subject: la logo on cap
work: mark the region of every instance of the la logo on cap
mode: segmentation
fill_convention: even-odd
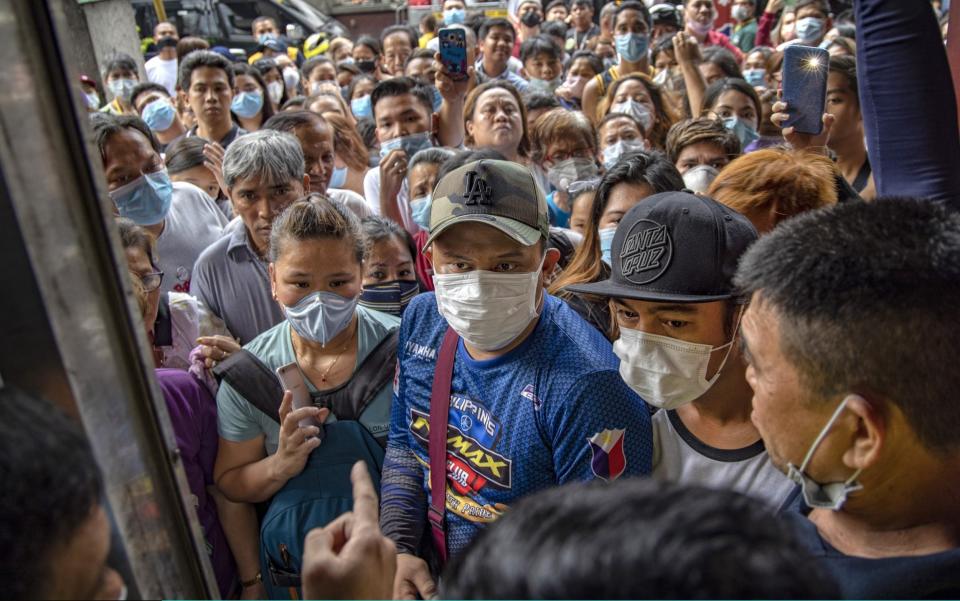
[[[636,284],[645,284],[653,281],[660,277],[666,270],[672,258],[672,243],[667,226],[645,219],[640,219],[632,226],[623,243],[620,254],[620,268],[622,277]]]
[[[464,190],[466,191],[463,197],[465,201],[465,205],[492,205],[492,191],[490,186],[482,176],[476,171],[469,171],[464,176]]]

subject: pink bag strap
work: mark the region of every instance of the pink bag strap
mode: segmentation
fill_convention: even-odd
[[[428,517],[431,527],[433,541],[442,567],[447,562],[447,552],[445,522],[447,439],[448,420],[451,386],[454,362],[459,337],[453,329],[448,327],[441,345],[437,360],[432,387],[430,405],[429,455],[430,473],[431,504],[428,510]]]

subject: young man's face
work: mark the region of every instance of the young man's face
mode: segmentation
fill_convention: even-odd
[[[222,124],[230,119],[230,106],[233,96],[233,91],[230,85],[228,75],[223,69],[212,67],[201,67],[194,70],[191,75],[189,88],[187,93],[190,106],[199,121],[207,125]]]
[[[688,145],[681,150],[678,156],[676,167],[681,174],[685,174],[689,170],[698,165],[708,165],[720,170],[730,162],[730,158],[719,143],[705,141]]]
[[[377,137],[381,143],[398,137],[432,131],[432,113],[423,103],[411,93],[380,98],[374,108]]]
[[[254,26],[253,31],[254,38],[258,38],[263,35],[270,34],[277,36],[279,35],[279,30],[277,24],[271,19],[266,19],[259,22]]]
[[[512,52],[514,41],[514,35],[512,31],[505,27],[492,27],[483,39],[483,55],[495,65],[501,68],[505,68]]]
[[[402,75],[404,66],[407,60],[412,53],[413,49],[410,44],[410,40],[408,36],[402,32],[397,32],[385,37],[383,44],[383,50],[384,64],[389,74],[397,76]]]
[[[592,4],[580,2],[582,3],[576,3],[571,7],[572,25],[580,31],[585,31],[589,29],[592,22],[594,12],[593,9]]]
[[[684,303],[656,302],[628,299],[612,299],[617,324],[621,327],[693,343],[718,347],[729,343],[733,328],[727,321],[729,318],[728,301],[718,301],[702,303]],[[727,353],[726,348],[711,353],[705,378],[710,379],[717,371]]]
[[[629,9],[620,12],[617,16],[614,25],[614,31],[615,35],[621,35],[631,33],[644,34],[649,32],[649,27],[641,12],[637,10]]]
[[[429,58],[418,58],[408,61],[404,70],[405,75],[422,82],[432,85],[434,84],[437,70],[436,64],[434,60]]]
[[[831,131],[831,139],[838,141],[848,140],[852,136],[863,137],[862,122],[862,117],[858,99],[857,90],[852,89],[846,77],[838,72],[830,72],[828,76],[827,91],[827,100],[825,112],[835,115],[835,121]]]
[[[547,21],[563,21],[567,18],[568,14],[567,8],[563,4],[559,4],[552,7],[547,11],[546,18]]]
[[[154,40],[156,41],[162,38],[171,38],[178,39],[178,33],[176,27],[168,23],[162,23],[157,25],[154,31]]]
[[[523,65],[524,71],[529,79],[539,79],[548,81],[552,81],[562,74],[562,63],[558,57],[551,56],[546,53],[541,53],[527,58]]]
[[[688,0],[685,5],[684,10],[684,15],[686,23],[696,23],[700,25],[707,25],[712,24],[716,16],[716,11],[714,5],[713,0]]]

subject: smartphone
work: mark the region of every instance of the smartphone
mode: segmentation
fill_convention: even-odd
[[[464,29],[456,28],[439,29],[439,49],[442,63],[446,71],[453,80],[462,80],[466,78],[468,68],[466,38]]]
[[[823,49],[798,45],[787,46],[784,52],[782,79],[782,98],[787,104],[787,112],[789,116],[783,127],[794,127],[797,132],[816,135],[821,133],[823,125],[822,118],[825,108],[829,59],[829,53]]]
[[[296,362],[293,362],[276,368],[276,373],[284,389],[291,391],[293,397],[292,402],[294,410],[306,407],[313,406],[312,400],[301,372]],[[323,424],[319,423],[315,418],[310,417],[300,420],[298,424],[300,428],[315,426],[319,428],[319,433],[317,437],[322,440],[324,436],[324,429]]]

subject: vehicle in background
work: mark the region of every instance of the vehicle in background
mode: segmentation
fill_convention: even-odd
[[[175,24],[181,37],[192,36],[204,38],[213,46],[225,46],[235,54],[253,54],[258,48],[258,43],[252,34],[252,22],[256,17],[265,16],[274,18],[290,43],[299,45],[305,37],[318,32],[325,32],[329,38],[350,34],[341,23],[325,14],[305,0],[163,0],[167,19]],[[153,0],[132,0],[136,20],[142,38],[150,37],[158,19]]]

